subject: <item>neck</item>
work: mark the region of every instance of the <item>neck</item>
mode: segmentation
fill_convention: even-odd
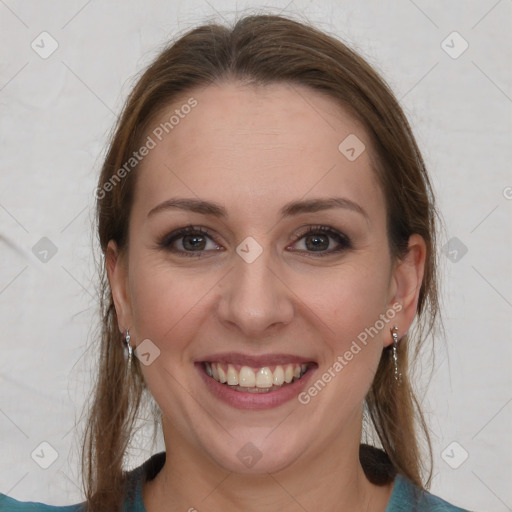
[[[296,512],[300,510],[323,510],[327,512],[346,512],[355,510],[374,511],[383,511],[390,497],[393,483],[378,487],[368,481],[359,460],[359,440],[347,442],[341,432],[335,439],[326,439],[324,450],[317,450],[314,456],[301,458],[283,470],[274,473],[252,474],[242,474],[226,471],[202,453],[195,450],[184,442],[167,442],[172,439],[177,440],[177,432],[166,432],[166,462],[154,480],[146,483],[143,489],[143,498],[147,512],[207,510],[217,512],[240,509],[249,512],[265,510],[271,512]]]

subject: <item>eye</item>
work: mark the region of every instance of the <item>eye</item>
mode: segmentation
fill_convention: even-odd
[[[294,249],[302,252],[317,253],[315,256],[323,256],[343,251],[352,247],[350,239],[344,234],[330,227],[318,225],[320,226],[311,226],[295,237],[295,243],[299,242],[298,246],[302,245],[302,248]]]
[[[178,253],[188,257],[199,257],[203,252],[211,250],[220,250],[220,248],[213,240],[209,230],[193,226],[186,226],[175,231],[163,237],[158,244],[158,246],[170,252]]]
[[[199,257],[207,251],[218,251],[223,249],[214,241],[213,235],[208,229],[194,226],[186,226],[164,236],[158,243],[159,247],[173,253],[188,257]],[[304,246],[293,249],[293,251],[310,253],[316,253],[315,256],[324,256],[350,249],[352,246],[350,239],[344,234],[328,226],[311,226],[294,237],[294,244]]]

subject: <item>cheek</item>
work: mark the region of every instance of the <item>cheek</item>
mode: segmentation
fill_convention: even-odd
[[[138,337],[142,339],[149,338],[158,345],[162,346],[166,340],[173,339],[172,347],[178,347],[188,328],[192,328],[196,322],[191,321],[200,309],[204,293],[212,286],[208,286],[208,279],[198,279],[187,273],[172,269],[164,264],[151,261],[147,258],[134,258],[132,268],[134,269],[130,279],[130,291],[132,299],[132,311]]]
[[[324,274],[301,282],[297,295],[309,298],[303,302],[315,314],[309,316],[315,324],[323,342],[320,352],[320,366],[317,378],[323,377],[333,383],[328,385],[330,391],[322,395],[321,400],[328,404],[333,400],[340,405],[345,404],[340,411],[353,408],[363,399],[373,379],[379,363],[383,348],[383,337],[387,335],[387,330],[392,323],[381,320],[381,315],[386,313],[389,274],[383,270],[388,268],[385,261],[365,265],[359,260],[357,264],[348,264]],[[345,392],[350,389],[350,393]]]
[[[309,300],[305,303],[315,315],[310,314],[322,339],[318,372],[315,378],[301,396],[302,404],[312,400],[320,408],[327,409],[335,424],[344,425],[348,413],[357,409],[364,399],[373,381],[383,351],[383,338],[392,324],[392,319],[382,320],[382,315],[386,313],[387,283],[387,275],[380,271],[364,272],[359,268],[346,268],[336,273],[332,272],[329,278],[303,283],[302,295],[309,289]]]
[[[298,297],[320,318],[331,338],[345,342],[349,338],[356,337],[361,331],[375,323],[381,313],[385,312],[388,293],[389,277],[383,269],[387,268],[386,263],[381,261],[380,265],[356,265],[348,264],[328,271],[318,272],[309,278],[298,280],[294,287]]]

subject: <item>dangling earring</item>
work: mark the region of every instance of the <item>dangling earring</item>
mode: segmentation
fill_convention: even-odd
[[[126,329],[125,342],[127,346],[128,350],[128,360],[127,371],[129,372],[131,368],[132,357],[133,351],[130,342],[131,337],[129,331],[129,329]]]
[[[400,384],[402,380],[402,376],[400,370],[399,370],[397,350],[399,341],[398,336],[398,327],[394,326],[391,332],[393,340],[392,354],[394,365],[394,376],[396,381]]]

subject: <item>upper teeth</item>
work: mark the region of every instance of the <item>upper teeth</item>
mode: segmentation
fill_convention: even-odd
[[[308,364],[298,364],[276,365],[273,370],[269,366],[262,367],[254,371],[251,367],[243,366],[238,370],[231,364],[223,364],[215,362],[207,363],[206,361],[205,366],[207,374],[218,382],[225,383],[229,385],[250,388],[256,387],[261,388],[270,388],[273,386],[280,386],[284,383],[290,383],[294,378],[298,379],[306,372]]]

